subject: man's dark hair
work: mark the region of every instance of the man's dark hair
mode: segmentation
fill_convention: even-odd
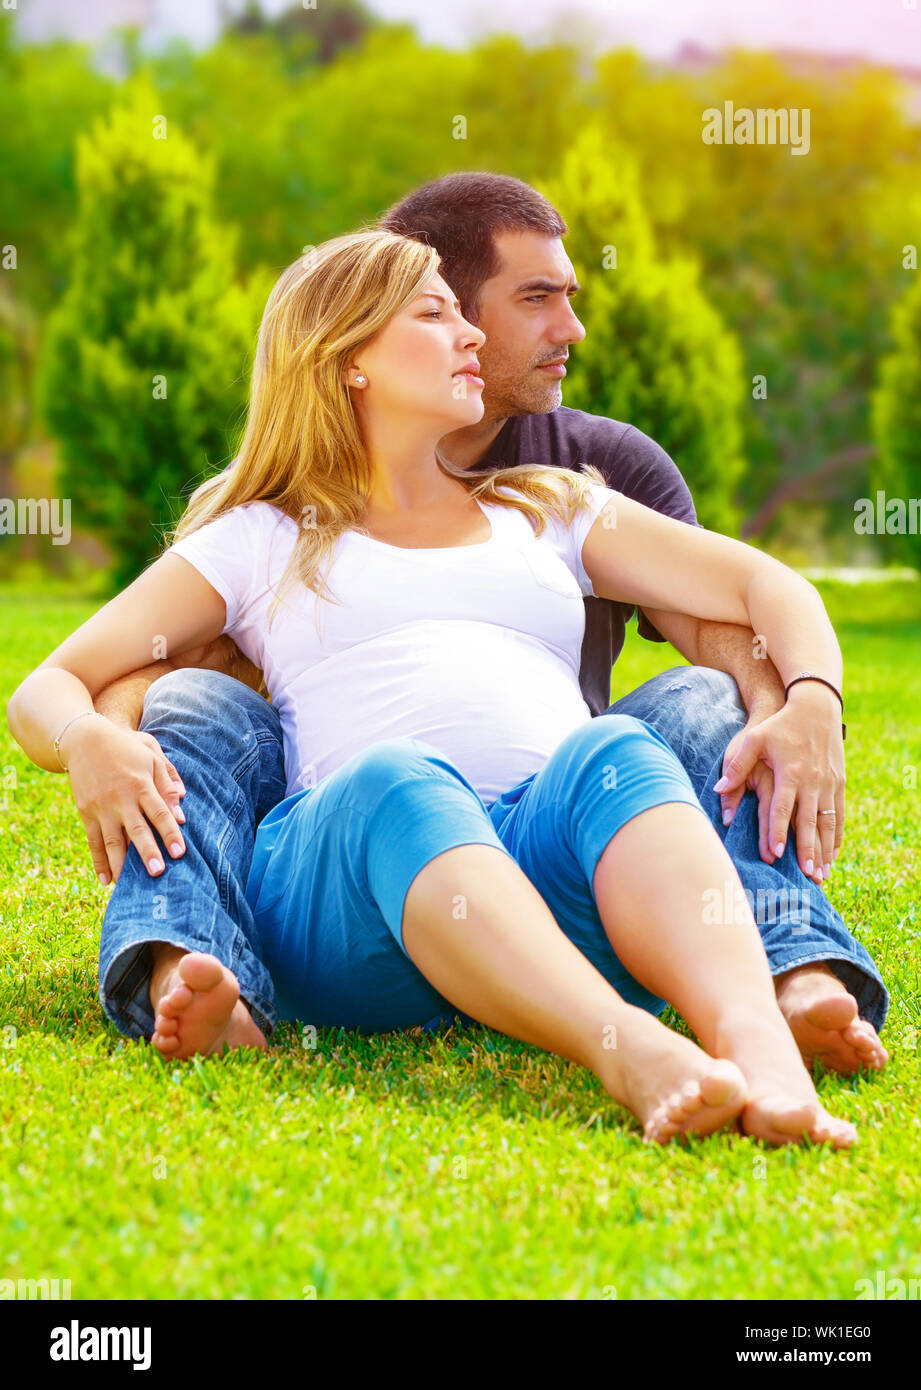
[[[533,230],[552,238],[567,234],[567,226],[552,204],[528,184],[515,178],[484,172],[455,172],[420,186],[390,208],[376,224],[381,228],[432,245],[441,257],[440,273],[458,297],[463,315],[474,324],[478,320],[480,291],[484,282],[500,271],[500,260],[493,241],[496,232]]]

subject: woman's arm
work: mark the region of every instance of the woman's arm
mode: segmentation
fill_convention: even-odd
[[[167,553],[70,636],[21,683],[7,705],[7,719],[14,738],[36,765],[51,771],[62,771],[53,743],[60,734],[60,750],[87,833],[97,871],[104,877],[110,868],[116,879],[125,855],[124,835],[135,844],[146,865],[159,854],[145,817],[150,818],[166,844],[183,843],[175,820],[162,796],[171,784],[162,754],[158,757],[143,735],[126,733],[94,710],[93,701],[104,687],[126,674],[172,653],[216,639],[227,621],[224,600],[187,560]]]
[[[620,495],[605,506],[588,533],[582,549],[583,564],[597,596],[747,627],[764,639],[766,651],[786,686],[800,670],[811,669],[840,688],[843,667],[840,647],[816,587],[776,560],[744,543],[669,518]]]
[[[581,560],[596,594],[608,598],[751,628],[785,684],[807,669],[841,688],[842,658],[838,642],[816,587],[776,560],[741,542],[676,521],[619,494],[603,508],[586,535]],[[730,781],[717,784],[720,791],[743,782],[760,756],[775,773],[773,798],[762,827],[772,856],[782,854],[795,806],[798,860],[803,871],[813,878],[833,859],[844,822],[844,760],[839,705],[834,693],[818,682],[802,682],[792,688],[786,707],[750,732],[725,771]],[[780,751],[774,756],[764,750],[769,747]],[[835,815],[818,815],[833,808]]]
[[[160,660],[122,677],[103,689],[94,700],[96,710],[121,727],[137,731],[142,715],[145,695],[150,686],[163,675],[179,669],[205,669],[220,672],[247,685],[257,693],[267,693],[263,674],[239,649],[233,639],[225,634],[212,642],[175,653],[171,660]]]

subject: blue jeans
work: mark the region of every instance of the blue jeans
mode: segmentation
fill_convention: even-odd
[[[154,942],[212,953],[233,971],[255,1021],[268,1036],[279,1017],[275,989],[266,961],[266,946],[246,894],[258,826],[286,797],[282,742],[277,712],[259,695],[224,674],[185,668],[161,678],[147,692],[140,728],[154,735],[183,777],[186,853],[152,879],[132,846],[107,907],[100,940],[100,999],[107,1014],[126,1035],[150,1037],[154,1026],[148,991]],[[728,832],[722,825],[720,798],[710,790],[719,776],[723,750],[746,719],[732,677],[706,668],[678,667],[655,678],[611,706],[598,720],[613,714],[629,714],[657,731],[678,756],[702,807],[731,855],[760,929],[772,975],[806,962],[825,961],[857,999],[861,1015],[881,1028],[890,999],[870,955],[852,936],[821,890],[803,875],[795,860],[791,835],[783,858],[769,867],[758,854],[757,799],[746,792]]]

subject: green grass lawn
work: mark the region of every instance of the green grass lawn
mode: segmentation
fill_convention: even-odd
[[[875,956],[894,998],[884,1037],[892,1059],[883,1076],[819,1079],[828,1107],[860,1125],[860,1144],[850,1152],[764,1147],[740,1135],[720,1135],[661,1150],[642,1145],[638,1127],[582,1068],[484,1029],[370,1038],[322,1029],[315,1050],[304,1049],[294,1028],[282,1029],[271,1052],[169,1064],[145,1044],[125,1041],[104,1018],[97,999],[97,935],[108,892],[97,884],[65,778],[35,769],[0,728],[0,1278],[69,1278],[73,1298],[388,1298],[854,1298],[858,1278],[921,1278],[919,1000],[918,827],[921,798],[921,583],[821,586],[846,656],[849,824],[827,891],[849,925]],[[1,709],[17,684],[97,603],[7,589],[0,591]],[[634,632],[615,671],[615,696],[679,661],[670,648],[641,642]]]

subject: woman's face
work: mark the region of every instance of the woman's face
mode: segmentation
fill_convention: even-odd
[[[486,336],[461,316],[459,305],[445,280],[436,272],[422,287],[415,299],[391,319],[370,343],[357,352],[347,377],[357,408],[370,414],[430,416],[437,436],[480,420],[483,414],[482,381],[477,375],[463,374],[465,366],[477,372],[477,353]],[[355,381],[359,373],[366,378],[363,386]]]

